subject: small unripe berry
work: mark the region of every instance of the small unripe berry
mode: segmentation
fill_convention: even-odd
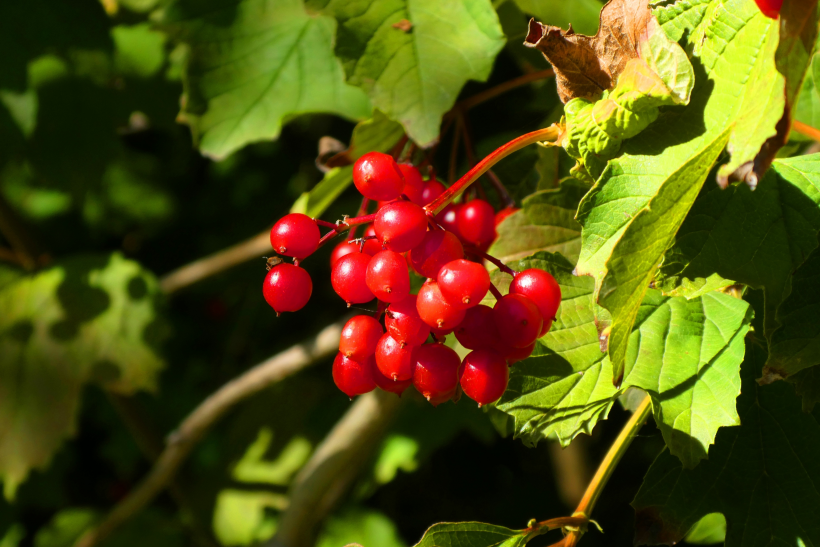
[[[375,354],[379,340],[383,334],[383,330],[379,322],[373,317],[364,315],[360,315],[352,318],[346,323],[342,330],[339,345],[339,351],[347,357],[357,361],[363,361],[368,357]]]
[[[342,257],[333,268],[331,275],[331,283],[335,292],[349,305],[369,302],[374,296],[366,284],[366,275],[367,267],[371,259],[369,255],[361,253],[352,253]]]
[[[390,155],[374,151],[363,155],[355,163],[353,169],[353,183],[363,196],[371,200],[382,201],[392,200],[399,197],[405,185],[405,180],[396,162]]]
[[[291,213],[281,218],[273,227],[270,234],[271,245],[277,253],[298,259],[302,259],[312,254],[317,248],[321,235],[318,227],[315,221],[306,215],[298,213]]]
[[[332,365],[332,376],[337,387],[343,392],[350,397],[367,393],[375,389],[376,385],[373,375],[373,371],[375,367],[375,362],[372,355],[363,361],[355,361],[346,357],[342,353],[338,353]]]
[[[268,304],[272,306],[277,313],[297,311],[306,305],[312,293],[312,282],[310,276],[303,268],[287,263],[282,263],[275,266],[267,273],[263,285],[263,294]]]
[[[400,253],[409,251],[423,241],[427,230],[427,215],[421,207],[411,202],[400,200],[386,205],[378,211],[374,224],[375,232],[385,248]]]
[[[507,387],[509,375],[509,368],[504,358],[499,354],[490,350],[476,350],[467,355],[463,362],[463,368],[460,375],[460,383],[465,395],[476,401],[480,406],[494,402],[502,396]]]

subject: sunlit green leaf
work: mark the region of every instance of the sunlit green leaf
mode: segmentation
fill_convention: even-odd
[[[434,525],[427,530],[419,543],[415,547],[523,547],[527,542],[527,536],[521,531],[512,530],[503,527],[477,522],[463,522],[461,523],[442,523]]]

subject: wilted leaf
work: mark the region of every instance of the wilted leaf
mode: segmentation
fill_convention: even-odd
[[[316,112],[334,113],[351,119],[361,119],[369,116],[371,110],[368,100],[361,90],[345,83],[341,65],[333,54],[335,23],[330,17],[309,15],[300,0],[177,0],[161,10],[157,20],[176,41],[188,44],[190,48],[185,86],[185,99],[181,116],[191,127],[204,154],[220,159],[251,142],[274,139],[279,135],[283,123],[298,115]]]
[[[155,278],[136,263],[115,254],[109,257],[73,259],[31,276],[22,277],[0,288],[0,409],[0,476],[3,480],[5,496],[10,499],[32,468],[44,467],[65,438],[74,433],[75,416],[84,384],[94,381],[113,391],[126,394],[155,388],[157,374],[163,363],[153,347],[163,335],[156,308],[159,291]]]
[[[820,461],[816,456],[820,448],[820,412],[803,413],[799,399],[794,396],[792,387],[782,382],[760,387],[753,381],[760,373],[766,351],[750,342],[742,369],[742,392],[736,403],[742,426],[721,429],[707,459],[692,470],[683,469],[679,460],[666,451],[659,456],[646,474],[643,484],[632,504],[636,511],[636,544],[676,543],[681,540],[693,524],[706,514],[720,512],[727,520],[726,547],[750,547],[762,544],[817,545],[820,541],[820,526],[816,517],[820,512],[820,493],[816,486],[820,481]]]
[[[497,16],[489,0],[465,2],[441,2],[434,0],[316,0],[312,4],[326,14],[334,16],[340,22],[335,52],[344,64],[349,83],[359,86],[367,92],[374,106],[404,126],[410,138],[422,146],[429,146],[437,140],[442,115],[452,107],[463,85],[470,79],[484,81],[489,76],[495,57],[504,45],[505,39]],[[413,27],[407,33],[393,25],[403,20],[409,21]]]

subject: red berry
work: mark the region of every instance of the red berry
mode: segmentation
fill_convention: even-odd
[[[432,327],[442,330],[454,329],[463,319],[465,314],[465,310],[454,307],[445,300],[441,293],[438,283],[434,282],[428,282],[423,285],[418,294],[416,304],[419,315],[424,322]]]
[[[402,193],[414,203],[421,206],[426,204],[422,199],[424,184],[421,174],[417,168],[410,164],[404,163],[398,165],[399,169],[403,174],[405,182],[404,188]]]
[[[312,281],[309,274],[302,268],[289,263],[281,263],[269,270],[263,284],[263,294],[266,300],[274,309],[277,313],[297,311],[306,305],[312,293]]]
[[[374,367],[372,371],[373,377],[377,386],[384,391],[395,393],[400,396],[406,389],[412,385],[412,378],[404,381],[395,381],[382,374],[377,367]]]
[[[383,334],[383,330],[379,322],[371,316],[360,315],[352,318],[346,323],[342,331],[339,344],[339,351],[347,357],[357,361],[363,361],[368,357],[375,354],[379,340]]]
[[[426,341],[430,333],[430,326],[423,322],[418,313],[416,305],[417,296],[412,294],[398,302],[390,304],[385,313],[385,323],[387,331],[393,338],[402,343],[413,345],[421,345]]]
[[[388,334],[384,334],[380,339],[375,354],[375,358],[377,367],[381,373],[395,381],[404,381],[412,378],[415,364],[413,357],[414,352],[419,346],[407,345],[403,345],[394,339]]]
[[[537,342],[533,342],[532,344],[523,348],[510,348],[504,352],[504,356],[506,360],[508,365],[511,365],[529,357],[534,351]]]
[[[436,340],[443,341],[446,336],[454,332],[455,327],[440,329],[436,327],[431,327],[431,333]]]
[[[555,317],[562,298],[560,286],[551,274],[543,270],[532,268],[520,272],[516,274],[510,286],[510,293],[524,295],[537,305],[545,321]]]
[[[453,233],[442,230],[432,230],[427,232],[422,242],[410,251],[410,259],[413,269],[422,276],[429,278],[436,279],[442,266],[454,260],[464,257],[463,245]]]
[[[544,319],[543,323],[542,328],[539,334],[539,338],[547,334],[551,328],[551,327],[553,323],[553,319],[551,318],[549,319]]]
[[[495,214],[494,224],[496,228],[503,220],[520,210],[520,209],[513,207],[508,207]]]
[[[501,341],[494,319],[493,309],[485,305],[478,305],[467,310],[464,318],[455,330],[456,339],[460,342],[463,347],[473,350],[480,349],[501,349],[504,345]]]
[[[359,245],[355,243],[346,240],[338,244],[333,250],[330,257],[330,265],[332,269],[338,260],[344,256],[355,252],[359,252]]]
[[[331,276],[331,283],[335,292],[349,305],[369,302],[374,296],[366,284],[366,274],[368,265],[371,259],[369,255],[361,253],[351,253],[341,258],[332,269]]]
[[[363,155],[355,162],[353,170],[353,183],[363,196],[372,200],[383,201],[396,199],[401,194],[405,184],[403,176],[396,162],[390,155],[374,151]]]
[[[436,180],[428,180],[424,185],[421,198],[424,206],[425,205],[429,204],[439,196],[445,192],[446,188],[442,183]]]
[[[507,387],[509,375],[509,368],[504,358],[496,352],[489,350],[476,350],[466,356],[463,363],[463,369],[460,376],[460,383],[465,395],[476,401],[480,406],[494,402],[502,396]]]
[[[317,248],[321,235],[318,227],[315,221],[306,215],[299,213],[292,213],[281,218],[273,227],[270,234],[271,245],[277,253],[298,259],[302,259],[312,254]]]
[[[489,274],[483,265],[463,259],[459,259],[448,263],[440,270],[437,280],[442,295],[448,303],[457,308],[465,309],[479,304],[489,290],[490,282]]]
[[[783,0],[756,0],[756,4],[764,15],[768,17],[773,19],[777,19],[782,6]]]
[[[435,216],[435,221],[446,230],[457,236],[460,240],[465,241],[461,234],[458,227],[458,214],[462,206],[462,204],[450,203]]]
[[[366,237],[372,237],[372,239],[367,239],[364,243],[363,248],[363,252],[372,256],[383,250],[382,245],[376,236],[375,228],[373,224],[369,224],[366,229],[364,235]]]
[[[502,340],[509,345],[516,348],[526,347],[537,339],[543,324],[542,316],[536,304],[526,297],[518,294],[507,294],[497,301],[493,309],[495,322]]]
[[[437,404],[452,397],[458,382],[458,372],[460,365],[460,360],[457,353],[449,347],[437,343],[423,345],[417,348],[415,354],[415,367],[413,375],[413,384],[419,392],[433,404]]]
[[[475,199],[461,206],[458,212],[457,219],[458,228],[462,239],[476,246],[481,247],[490,243],[496,238],[495,223],[495,212],[492,206],[486,201],[479,199]]]
[[[378,211],[374,224],[375,232],[385,248],[400,253],[408,251],[419,244],[424,239],[427,229],[427,217],[425,212],[419,205],[406,201],[398,201],[388,204]]]
[[[350,397],[367,393],[375,389],[376,385],[373,375],[375,364],[374,358],[371,356],[362,361],[355,361],[346,357],[340,351],[334,360],[332,367],[332,374],[334,382],[339,389]]]
[[[366,283],[371,292],[380,300],[387,302],[397,302],[405,298],[410,293],[410,280],[405,257],[398,253],[388,250],[384,250],[375,255],[370,261],[366,273]]]

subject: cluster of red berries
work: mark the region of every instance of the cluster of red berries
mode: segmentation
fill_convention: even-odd
[[[347,322],[342,332],[338,354],[332,367],[335,384],[351,398],[377,388],[400,394],[411,384],[434,405],[455,398],[459,384],[466,395],[483,405],[498,400],[507,388],[509,366],[531,355],[537,339],[549,330],[561,300],[560,287],[550,274],[537,268],[516,272],[500,265],[514,276],[508,295],[502,296],[493,290],[498,300],[493,308],[479,304],[491,288],[490,276],[482,263],[465,259],[465,255],[494,260],[483,253],[496,237],[497,216],[501,216],[487,202],[476,198],[464,204],[450,204],[434,217],[423,208],[446,190],[436,179],[425,181],[413,165],[399,164],[389,155],[371,151],[354,164],[353,183],[366,199],[380,202],[377,213],[332,224],[291,213],[278,221],[271,231],[271,245],[280,254],[294,258],[295,264],[277,263],[270,269],[264,283],[264,297],[277,312],[298,310],[306,304],[313,289],[309,274],[297,264],[338,232],[351,228],[351,239],[357,225],[371,222],[363,238],[346,240],[335,248],[331,257],[331,283],[336,293],[349,305],[379,300],[377,316],[358,315]],[[456,352],[439,341],[452,332],[463,346],[471,351],[462,361]],[[417,294],[412,294],[408,267],[427,279]],[[323,239],[319,225],[334,228]],[[384,326],[379,322],[384,311]]]

